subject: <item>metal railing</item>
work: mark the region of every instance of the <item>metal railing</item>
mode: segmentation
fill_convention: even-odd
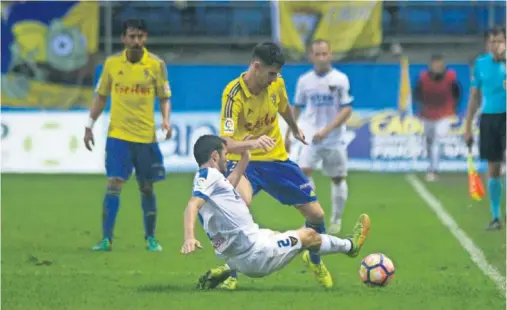
[[[242,1],[220,2],[209,1],[197,2],[192,1],[154,2],[150,1],[136,2],[108,2],[103,3],[101,14],[101,42],[106,53],[110,53],[114,46],[121,44],[120,38],[122,21],[128,18],[137,17],[145,19],[148,24],[150,35],[150,45],[168,46],[181,45],[210,45],[251,44],[271,38],[272,26],[270,2]],[[457,2],[437,1],[414,2],[410,1],[385,1],[383,11],[383,24],[384,42],[388,43],[394,41],[402,43],[458,43],[475,42],[482,37],[487,28],[499,23],[505,23],[505,1],[461,1]]]

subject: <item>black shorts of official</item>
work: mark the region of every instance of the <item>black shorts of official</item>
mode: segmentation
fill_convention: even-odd
[[[482,114],[480,118],[479,131],[480,129],[479,140],[479,146],[480,158],[489,162],[501,162],[505,160],[506,140],[506,112],[501,114]]]

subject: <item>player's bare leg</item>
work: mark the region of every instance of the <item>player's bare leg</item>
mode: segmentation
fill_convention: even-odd
[[[341,231],[342,217],[345,206],[346,201],[348,197],[348,188],[347,183],[345,177],[332,177],[331,180],[331,194],[332,208],[332,212],[330,220],[330,224],[328,232],[331,234],[337,234]]]
[[[124,180],[117,178],[109,178],[107,184],[107,191],[104,198],[103,205],[103,215],[102,219],[103,225],[103,240],[93,247],[92,248],[93,251],[112,251],[112,244],[114,227],[119,207],[121,190],[124,184]]]
[[[149,181],[138,182],[141,198],[141,202],[143,213],[144,224],[146,245],[147,250],[151,252],[157,252],[162,251],[162,247],[156,239],[155,236],[156,221],[157,215],[156,198],[153,189],[153,183]]]
[[[488,195],[489,197],[492,216],[492,220],[489,224],[486,229],[489,230],[499,230],[503,227],[500,220],[501,214],[502,187],[501,176],[501,162],[488,162]]]
[[[318,201],[314,202],[308,203],[303,205],[297,206],[298,209],[306,219],[305,227],[313,230],[319,234],[325,234],[324,212]],[[330,273],[322,261],[318,253],[310,252],[312,253],[305,253],[303,256],[304,261],[313,272],[319,283],[324,287],[329,288],[333,286],[333,282],[332,277]]]

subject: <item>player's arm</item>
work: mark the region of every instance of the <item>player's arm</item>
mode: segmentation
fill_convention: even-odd
[[[104,64],[102,72],[99,80],[96,87],[96,96],[94,97],[90,111],[90,123],[88,127],[92,128],[94,123],[102,113],[105,108],[107,101],[107,99],[111,92],[112,82],[110,71],[110,67],[111,65],[108,59]]]
[[[106,60],[104,64],[100,79],[99,80],[96,87],[96,95],[93,99],[89,114],[89,119],[87,124],[85,128],[85,135],[84,139],[85,147],[90,151],[92,150],[91,146],[94,145],[94,139],[92,129],[96,121],[104,110],[106,105],[108,96],[109,96],[111,91],[112,79],[110,73],[110,61]]]
[[[198,212],[201,207],[206,203],[207,196],[203,195],[201,196],[197,193],[194,192],[193,197],[191,197],[188,203],[184,213],[184,244],[181,249],[181,253],[186,254],[193,252],[197,248],[201,248],[200,242],[196,240],[195,235],[195,224],[197,217]]]
[[[473,120],[480,106],[482,82],[481,83],[480,76],[479,67],[477,61],[475,62],[473,74],[471,81],[471,86],[469,94],[469,99],[468,103],[466,116],[465,121],[465,139],[468,146],[470,147],[473,141],[472,136],[472,126]]]
[[[162,126],[164,130],[167,130],[166,139],[170,138],[172,134],[170,122],[171,108],[171,103],[170,99],[172,95],[170,86],[168,78],[167,68],[165,63],[162,59],[159,62],[159,70],[157,71],[156,82],[156,94],[159,98],[160,108],[162,116]]]
[[[456,72],[452,71],[451,72],[451,76],[452,80],[451,89],[453,98],[455,101],[455,113],[457,113],[458,106],[461,99],[461,86],[457,78]]]
[[[243,152],[240,160],[235,167],[232,172],[228,177],[228,179],[235,189],[237,187],[241,179],[241,178],[245,172],[248,165],[250,159],[250,155],[249,151],[244,151],[246,152]]]
[[[352,113],[352,106],[353,98],[350,94],[350,82],[346,76],[343,81],[340,97],[340,111],[332,122],[325,127],[319,131],[320,138],[326,137],[331,131],[340,126],[344,124],[350,117]]]
[[[289,128],[292,132],[295,138],[305,144],[307,144],[305,137],[303,133],[299,128],[295,117],[290,106],[286,89],[285,84],[282,78],[280,76],[279,80],[280,86],[280,102],[278,106],[278,112],[286,122]]]
[[[301,113],[303,107],[307,104],[306,100],[307,100],[305,93],[303,89],[303,85],[301,77],[300,77],[297,82],[294,100],[293,115],[296,122],[297,122]],[[285,137],[286,145],[288,145],[287,141],[290,141],[290,135],[291,131],[289,127],[288,126]]]

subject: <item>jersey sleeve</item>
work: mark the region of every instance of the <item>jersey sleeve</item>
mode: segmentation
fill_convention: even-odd
[[[102,96],[109,96],[111,92],[112,80],[110,72],[111,72],[111,60],[107,59],[104,64],[103,67],[101,75],[98,82],[97,83],[95,91],[98,94]]]
[[[239,115],[242,108],[242,104],[240,100],[234,95],[238,92],[237,88],[241,86],[238,84],[233,85],[235,86],[230,87],[226,87],[223,93],[222,98],[221,116],[220,125],[220,136],[225,137],[232,137],[237,130],[238,122]]]
[[[307,104],[306,100],[307,100],[305,92],[303,87],[304,85],[301,77],[300,77],[297,82],[296,87],[294,99],[294,105],[299,106],[304,106]]]
[[[218,178],[214,172],[208,168],[204,168],[199,170],[198,174],[195,179],[192,192],[192,196],[201,198],[207,201],[210,197],[215,189]]]
[[[340,104],[341,106],[345,106],[349,105],[353,102],[354,98],[351,95],[351,89],[349,80],[347,76],[345,75],[342,82],[340,93]]]
[[[474,64],[473,74],[472,75],[471,82],[471,86],[477,89],[481,89],[482,84],[481,81],[479,64],[479,60],[476,60]]]
[[[278,112],[282,112],[281,113],[285,112],[287,108],[289,105],[289,101],[284,80],[280,75],[277,80],[278,80],[279,85],[280,97],[280,101],[278,107]]]
[[[170,85],[168,79],[167,67],[164,61],[160,60],[159,62],[159,66],[160,66],[157,71],[156,78],[156,95],[160,98],[170,98],[172,94],[171,95],[171,90]]]

